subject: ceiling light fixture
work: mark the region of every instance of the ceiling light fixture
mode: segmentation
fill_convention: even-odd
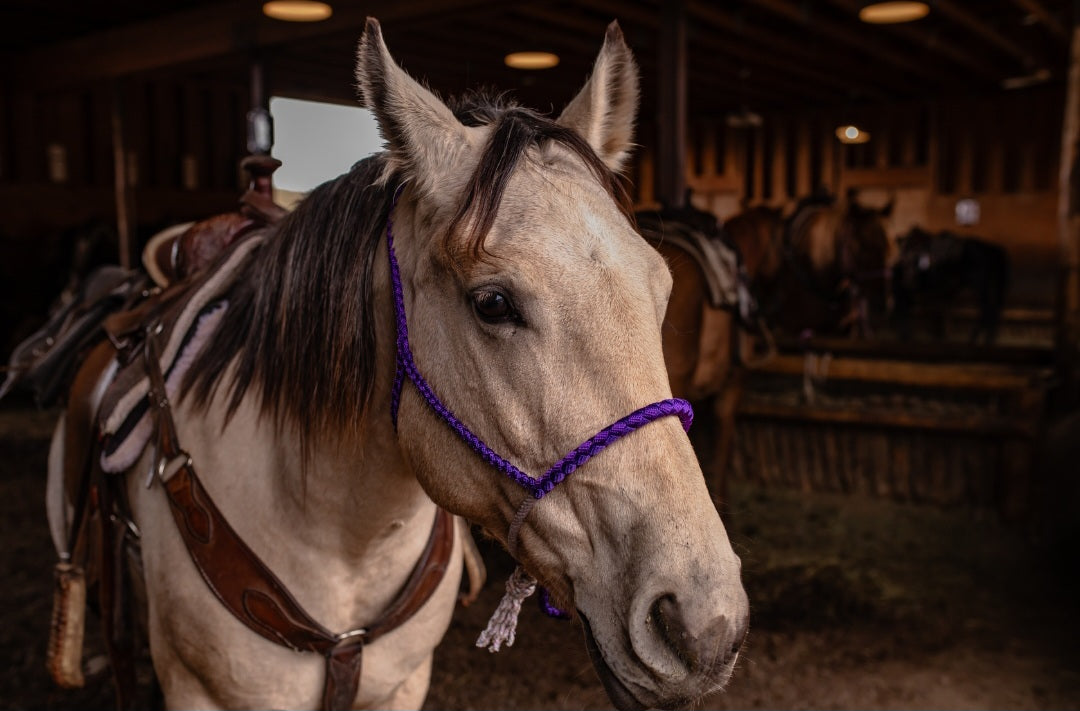
[[[861,144],[870,141],[870,133],[862,130],[853,125],[844,125],[838,127],[835,132],[836,137],[844,144]]]
[[[523,51],[507,54],[504,58],[504,63],[509,67],[517,69],[530,70],[535,70],[551,68],[559,64],[560,58],[555,54],[549,52],[531,51]]]
[[[333,11],[329,4],[312,0],[272,0],[263,4],[262,11],[268,17],[279,20],[293,22],[315,22],[324,20],[330,17]]]
[[[909,22],[923,18],[929,13],[930,7],[926,2],[891,0],[882,2],[872,2],[864,6],[859,12],[859,19],[864,22],[874,24],[892,24]]]

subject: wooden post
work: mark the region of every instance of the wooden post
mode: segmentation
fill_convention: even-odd
[[[1062,263],[1062,280],[1059,304],[1057,341],[1059,360],[1065,379],[1068,396],[1073,397],[1077,395],[1078,370],[1080,370],[1080,173],[1080,95],[1080,24],[1074,24],[1071,43],[1070,60],[1062,134],[1058,216],[1058,226]]]
[[[133,261],[133,198],[128,177],[124,123],[125,102],[120,80],[115,80],[112,87],[112,101],[111,124],[113,151],[115,202],[116,206],[119,262],[122,267],[131,269]]]
[[[662,4],[659,51],[659,111],[659,135],[657,156],[658,176],[658,198],[663,207],[678,208],[685,206],[686,172],[685,163],[687,120],[687,89],[686,42],[687,28],[685,0],[673,0]]]
[[[268,108],[268,99],[265,88],[265,76],[264,63],[258,58],[254,58],[251,64],[250,71],[250,106],[247,115],[247,152],[252,155],[270,155],[273,143],[273,124]]]

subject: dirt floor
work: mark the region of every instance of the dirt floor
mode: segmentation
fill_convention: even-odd
[[[808,495],[735,485],[730,505],[731,537],[742,560],[752,607],[752,630],[729,690],[702,702],[704,708],[1080,708],[1080,580],[1077,549],[1033,543],[1016,530],[1003,527],[990,512],[936,509],[831,495]],[[0,708],[110,708],[113,700],[107,684],[97,682],[77,692],[53,688],[43,667],[50,608],[52,552],[43,511],[44,467],[51,416],[9,407],[0,410],[0,559],[5,582],[0,609]],[[580,629],[573,624],[544,618],[535,605],[526,604],[515,647],[494,655],[474,648],[473,642],[499,599],[510,562],[501,552],[487,548],[490,578],[481,598],[471,608],[459,608],[448,636],[438,649],[427,709],[595,709],[611,707],[588,661]]]

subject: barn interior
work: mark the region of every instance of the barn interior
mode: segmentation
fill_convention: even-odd
[[[791,216],[799,199],[818,195],[891,210],[882,220],[894,256],[913,227],[999,245],[1008,256],[1009,277],[995,342],[969,343],[981,307],[976,291],[962,290],[918,313],[913,330],[898,330],[886,305],[859,339],[833,332],[776,332],[773,356],[746,368],[729,465],[731,495],[717,504],[728,518],[762,625],[728,694],[708,698],[708,707],[1066,707],[1080,704],[1075,568],[1080,434],[1080,191],[1076,165],[1080,132],[1080,8],[1066,0],[929,0],[924,17],[896,23],[867,22],[863,0],[574,0],[329,1],[332,13],[317,21],[291,22],[267,16],[262,2],[191,0],[85,2],[14,0],[0,8],[0,315],[0,355],[6,356],[44,321],[58,294],[100,262],[137,266],[142,247],[162,228],[233,210],[248,181],[239,161],[264,148],[253,129],[274,96],[356,106],[355,50],[366,16],[378,17],[395,59],[444,98],[482,85],[508,91],[522,104],[557,114],[587,76],[610,20],[617,19],[642,69],[641,111],[627,185],[639,210],[693,206],[723,222],[751,206],[766,205]],[[15,584],[7,596],[4,695],[13,708],[110,705],[107,682],[75,692],[51,689],[42,664],[52,560],[40,502],[51,412],[37,413],[29,396],[17,392],[0,403],[4,549]],[[607,700],[588,667],[578,633],[527,612],[518,648],[490,658],[467,647],[501,592],[494,574],[477,606],[460,612],[438,658],[428,708],[606,708]],[[534,71],[507,66],[506,55],[523,50],[553,53],[558,64]],[[493,545],[484,549],[490,571],[509,570],[507,558]]]

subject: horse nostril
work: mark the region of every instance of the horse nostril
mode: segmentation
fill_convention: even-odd
[[[678,657],[690,671],[708,673],[730,663],[741,648],[748,630],[748,621],[744,619],[736,626],[731,625],[725,616],[719,615],[696,626],[688,622],[685,612],[674,594],[665,594],[655,600],[650,609],[650,619],[654,622],[656,633]]]
[[[688,630],[679,605],[673,594],[665,594],[655,600],[650,610],[650,616],[655,621],[657,634],[677,655],[689,669],[697,669],[701,663],[701,659],[696,641]]]

